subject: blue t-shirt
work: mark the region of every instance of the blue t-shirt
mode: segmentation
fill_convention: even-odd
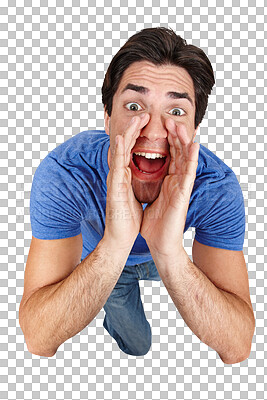
[[[47,155],[38,167],[35,173],[32,185],[30,201],[30,214],[32,230],[32,234],[35,238],[51,240],[71,237],[82,233],[83,243],[82,260],[94,250],[104,234],[107,186],[106,181],[109,170],[107,160],[108,150],[110,143],[109,136],[103,131],[96,130],[81,132],[57,147]],[[243,195],[238,181],[233,171],[222,161],[204,146],[200,145],[198,165],[196,173],[196,177],[189,205],[184,232],[190,227],[195,227],[195,239],[199,242],[206,245],[219,248],[233,250],[243,250],[245,230],[245,213]],[[127,265],[133,265],[148,261],[152,259],[146,242],[139,233],[127,261]]]

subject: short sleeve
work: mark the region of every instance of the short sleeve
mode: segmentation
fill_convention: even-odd
[[[196,219],[197,221],[195,233],[195,239],[202,244],[218,248],[238,251],[243,250],[245,231],[245,213],[244,200],[241,188],[235,175],[233,172],[225,177],[223,180],[215,183],[209,183],[197,200],[198,205],[199,215]]]
[[[81,233],[82,210],[78,207],[79,193],[73,174],[65,168],[59,165],[56,161],[48,157],[41,162],[34,175],[31,191],[30,202],[30,215],[32,234],[35,238],[42,239],[60,239],[75,236]]]

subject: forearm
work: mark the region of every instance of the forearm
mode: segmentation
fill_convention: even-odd
[[[61,344],[78,333],[90,323],[103,307],[118,280],[126,262],[130,248],[128,253],[124,251],[118,251],[108,242],[101,240],[93,252],[85,258],[67,278],[60,282],[40,289],[29,298],[23,309],[22,323],[22,327],[29,350],[35,354],[46,356],[53,356]]]
[[[223,362],[230,363],[240,362],[247,358],[250,351],[252,338],[254,333],[255,323],[253,312],[249,306],[245,302],[235,295],[222,290],[215,286],[199,268],[193,264],[184,250],[183,250],[174,264],[169,268],[154,254],[154,260],[162,280],[174,303],[184,320],[189,327],[199,338],[199,339],[212,348],[219,354]]]

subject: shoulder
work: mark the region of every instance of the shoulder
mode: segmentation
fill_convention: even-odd
[[[200,146],[198,165],[196,173],[196,178],[194,188],[198,195],[204,194],[206,198],[210,198],[208,194],[212,194],[212,197],[219,197],[222,195],[227,195],[229,201],[229,196],[236,195],[236,192],[241,193],[241,190],[239,182],[233,170],[223,161],[206,147],[200,144]]]
[[[58,159],[61,159],[62,161],[71,159],[75,157],[79,154],[84,154],[103,147],[103,144],[109,142],[109,136],[102,130],[87,130],[89,131],[84,131],[77,134],[73,136],[55,148],[50,154]]]
[[[196,226],[201,226],[204,222],[209,223],[212,219],[214,223],[219,220],[220,215],[224,221],[226,216],[233,218],[235,215],[244,216],[244,201],[242,191],[238,180],[233,170],[228,166],[218,157],[208,149],[201,144],[199,155],[199,161],[193,190],[191,200],[194,212]]]
[[[107,164],[107,156],[103,155],[104,150],[107,152],[109,138],[104,132],[94,131],[86,131],[76,135],[60,145],[48,154],[40,164],[35,172],[31,188],[30,205],[31,222],[32,226],[33,236],[42,239],[53,239],[74,236],[80,233],[80,223],[86,216],[91,200],[90,193],[94,191],[98,183],[104,182],[105,176],[105,156]]]
[[[89,196],[88,195],[89,190],[93,190],[95,186],[95,182],[104,184],[108,173],[107,168],[107,155],[109,144],[109,136],[103,131],[85,131],[74,136],[51,151],[40,164],[36,170],[33,179],[31,191],[31,199],[32,205],[36,204],[36,200],[48,203],[55,202],[61,203],[62,201],[67,202],[73,207],[81,209],[85,212]]]
[[[107,153],[109,145],[109,136],[103,131],[96,130],[84,131],[70,138],[50,152],[41,162],[35,172],[34,179],[40,183],[44,181],[46,182],[50,180],[55,182],[67,179],[69,182],[81,173],[89,172],[96,165],[101,167],[106,168],[107,160]]]
[[[104,145],[109,143],[109,137],[104,131],[96,130],[91,130],[89,131],[84,131],[77,134],[68,139],[64,142],[51,151],[43,161],[47,159],[54,160],[62,164],[70,162],[74,159],[81,155],[88,155],[93,152],[93,153],[100,149],[102,149]]]
[[[191,212],[193,225],[196,229],[196,238],[200,243],[213,246],[235,250],[242,249],[244,237],[245,225],[245,212],[243,194],[238,180],[233,170],[208,149],[201,145],[200,149],[198,169],[191,199]]]
[[[199,157],[197,171],[197,177],[207,179],[211,179],[218,180],[223,177],[229,173],[233,173],[232,169],[228,166],[215,154],[206,147],[200,143]]]

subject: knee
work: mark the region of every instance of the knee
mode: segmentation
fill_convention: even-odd
[[[152,346],[150,346],[145,349],[141,349],[143,350],[137,351],[137,353],[133,355],[138,356],[145,356],[149,351],[151,347]]]
[[[146,355],[149,351],[151,347],[151,336],[150,339],[147,340],[145,344],[145,342],[141,343],[137,346],[136,346],[135,350],[133,350],[131,355],[136,356],[142,356]]]

